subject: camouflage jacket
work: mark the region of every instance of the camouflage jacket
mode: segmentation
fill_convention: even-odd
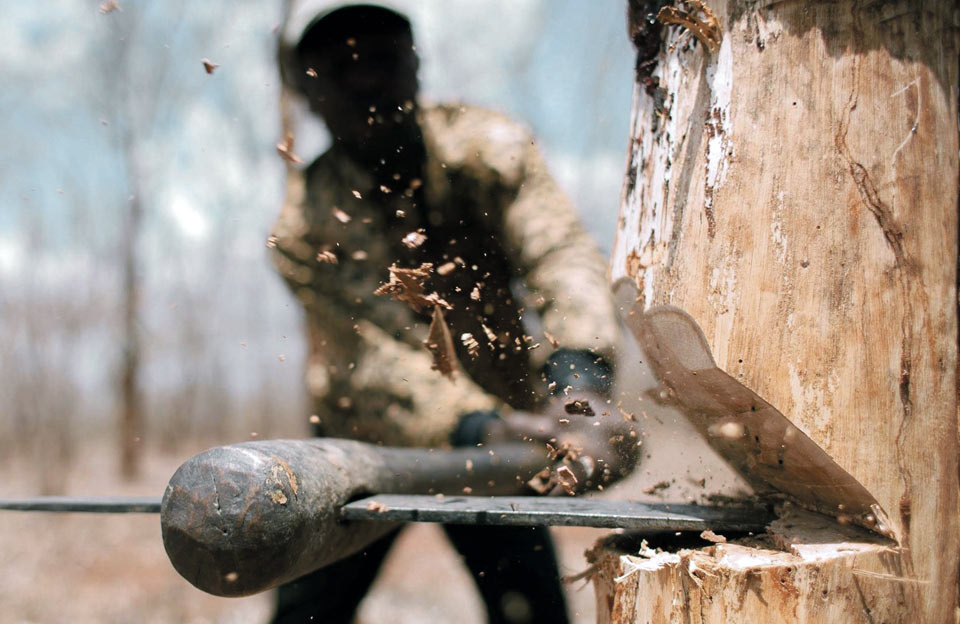
[[[425,106],[418,112],[427,150],[423,180],[415,179],[405,188],[390,189],[333,146],[303,171],[290,171],[286,200],[269,238],[274,264],[306,311],[309,345],[306,381],[323,434],[395,445],[434,446],[444,445],[462,413],[478,410],[533,409],[548,393],[540,371],[556,347],[590,351],[609,360],[617,330],[604,262],[590,236],[582,228],[571,205],[549,174],[528,130],[495,112],[464,106]],[[431,261],[436,269],[427,285],[453,307],[446,313],[461,370],[452,381],[432,368],[433,359],[423,345],[430,322],[429,311],[417,313],[408,304],[373,294],[388,278],[390,264],[417,266]]]

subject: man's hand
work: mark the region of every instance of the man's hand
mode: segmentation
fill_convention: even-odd
[[[503,420],[491,424],[487,431],[489,442],[524,440],[546,444],[557,463],[550,475],[545,475],[543,489],[552,489],[552,494],[564,493],[573,494],[610,483],[629,473],[639,457],[639,434],[634,423],[611,413],[606,399],[597,394],[586,392],[577,392],[553,398],[543,411],[535,413],[516,411],[505,416]]]

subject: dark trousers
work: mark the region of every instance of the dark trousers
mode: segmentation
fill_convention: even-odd
[[[548,529],[541,527],[461,526],[449,525],[444,527],[447,535],[469,569],[486,606],[490,624],[565,624],[568,620],[553,544]],[[372,544],[360,552],[279,588],[275,624],[314,622],[324,624],[351,624],[359,604],[371,585],[397,534],[394,533]]]

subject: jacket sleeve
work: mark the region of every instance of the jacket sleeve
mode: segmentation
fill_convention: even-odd
[[[317,428],[323,435],[356,439],[389,445],[435,447],[447,444],[461,414],[473,411],[498,409],[501,403],[461,373],[452,381],[431,368],[432,358],[421,345],[416,326],[401,338],[368,319],[363,309],[343,299],[343,275],[336,264],[318,262],[317,255],[327,244],[311,233],[304,214],[306,197],[303,172],[288,172],[287,197],[269,240],[274,265],[305,310],[309,348],[306,375],[307,386],[319,424]],[[384,299],[377,302],[385,305],[396,305]]]
[[[504,190],[506,202],[497,218],[507,248],[523,276],[525,286],[545,332],[553,336],[545,341],[558,348],[593,353],[611,363],[618,329],[607,274],[607,264],[592,238],[584,229],[572,204],[550,174],[530,132],[522,125],[496,112],[468,106],[441,108],[447,129],[438,143],[446,161],[482,179],[493,180],[491,187]],[[535,366],[542,366],[551,354],[550,348],[531,351]]]

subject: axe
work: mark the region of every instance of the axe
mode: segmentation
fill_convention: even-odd
[[[0,501],[0,508],[59,511],[160,511],[164,545],[176,570],[201,590],[224,596],[247,595],[275,587],[356,552],[405,521],[425,521],[468,524],[567,525],[656,530],[762,531],[771,518],[768,506],[649,505],[627,501],[517,496],[530,478],[552,463],[540,446],[521,443],[446,451],[388,448],[346,440],[314,439],[252,442],[210,449],[188,460],[174,474],[161,501],[43,499]],[[645,311],[636,303],[623,320],[639,342],[661,385],[652,395],[681,409],[715,450],[749,482],[764,501],[787,500],[889,536],[884,513],[871,494],[773,406],[716,367],[701,331],[689,315],[669,307]],[[597,479],[590,461],[577,465],[581,477]]]

